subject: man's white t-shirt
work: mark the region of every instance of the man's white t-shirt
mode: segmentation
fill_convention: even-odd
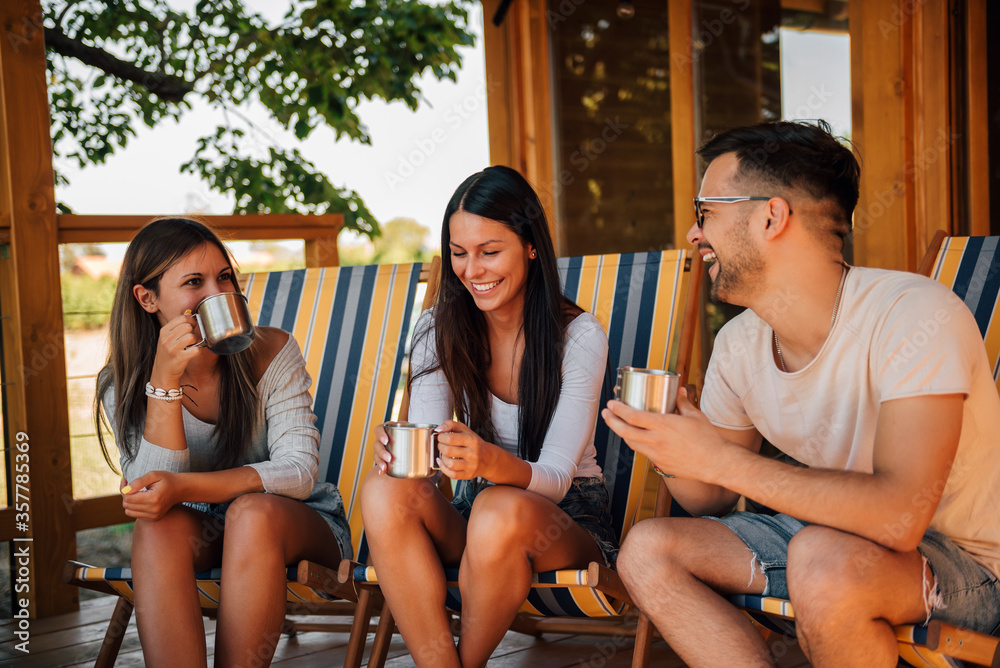
[[[873,449],[880,406],[883,401],[917,396],[960,393],[965,396],[961,437],[952,468],[930,527],[940,531],[1000,578],[1000,400],[979,329],[969,308],[947,287],[916,274],[857,267],[848,271],[836,324],[818,355],[807,367],[793,373],[783,373],[774,362],[771,327],[750,309],[733,319],[719,332],[706,377],[701,407],[715,426],[739,430],[755,428],[781,451],[810,467],[865,472],[873,472]],[[927,508],[940,488],[917,494],[912,501],[915,510]],[[796,297],[805,288],[790,286],[780,307],[794,309]],[[914,521],[904,515],[899,522]]]

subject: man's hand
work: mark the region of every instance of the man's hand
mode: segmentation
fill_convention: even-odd
[[[718,448],[729,445],[717,429],[691,401],[687,388],[680,388],[677,397],[677,414],[663,414],[637,410],[619,401],[611,400],[602,415],[609,427],[623,438],[630,447],[649,458],[661,471],[684,479],[705,481],[705,475],[716,456]]]

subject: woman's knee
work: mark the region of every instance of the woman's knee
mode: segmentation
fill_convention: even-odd
[[[283,514],[280,506],[287,498],[265,493],[249,493],[240,495],[229,504],[225,519],[226,535],[233,535],[238,534],[242,536],[255,535],[265,538],[270,538],[277,534],[282,527],[284,522]]]
[[[209,552],[214,553],[218,540],[223,536],[222,528],[208,517],[200,518],[193,515],[194,511],[189,511],[181,507],[175,507],[158,520],[136,519],[133,530],[132,559],[139,564],[167,560],[172,561],[190,559],[196,563]]]
[[[426,481],[417,481],[392,478],[386,475],[380,475],[374,468],[366,478],[360,490],[359,495],[363,522],[369,535],[376,535],[380,532],[417,520],[431,501],[431,496],[438,493],[434,487]]]
[[[544,551],[544,546],[556,542],[574,521],[552,504],[552,513],[547,513],[539,507],[538,498],[532,498],[532,493],[520,489],[497,485],[488,488],[476,495],[469,518],[467,543],[481,554],[492,549],[501,554],[511,554],[511,550],[523,549],[529,553]]]

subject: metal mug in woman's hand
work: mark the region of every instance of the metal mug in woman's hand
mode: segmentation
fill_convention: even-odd
[[[225,292],[206,297],[195,307],[193,315],[198,324],[202,339],[192,346],[204,346],[215,353],[228,355],[237,353],[250,346],[254,338],[254,327],[249,311],[247,298],[243,294],[232,292]]]
[[[614,389],[615,398],[633,408],[640,410],[661,413],[674,413],[680,376],[676,373],[657,369],[646,369],[627,366],[618,368],[617,383]]]
[[[392,461],[387,465],[386,472],[389,476],[397,478],[429,478],[440,468],[434,465],[438,455],[438,433],[434,430],[439,425],[427,424],[415,424],[407,422],[391,422],[382,424],[390,441],[387,448],[392,455]]]

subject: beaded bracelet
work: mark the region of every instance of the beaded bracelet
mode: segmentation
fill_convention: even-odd
[[[167,403],[171,403],[180,399],[183,397],[183,389],[179,388],[167,390],[160,388],[154,388],[151,383],[147,382],[145,389],[145,394],[147,397],[166,401]]]

